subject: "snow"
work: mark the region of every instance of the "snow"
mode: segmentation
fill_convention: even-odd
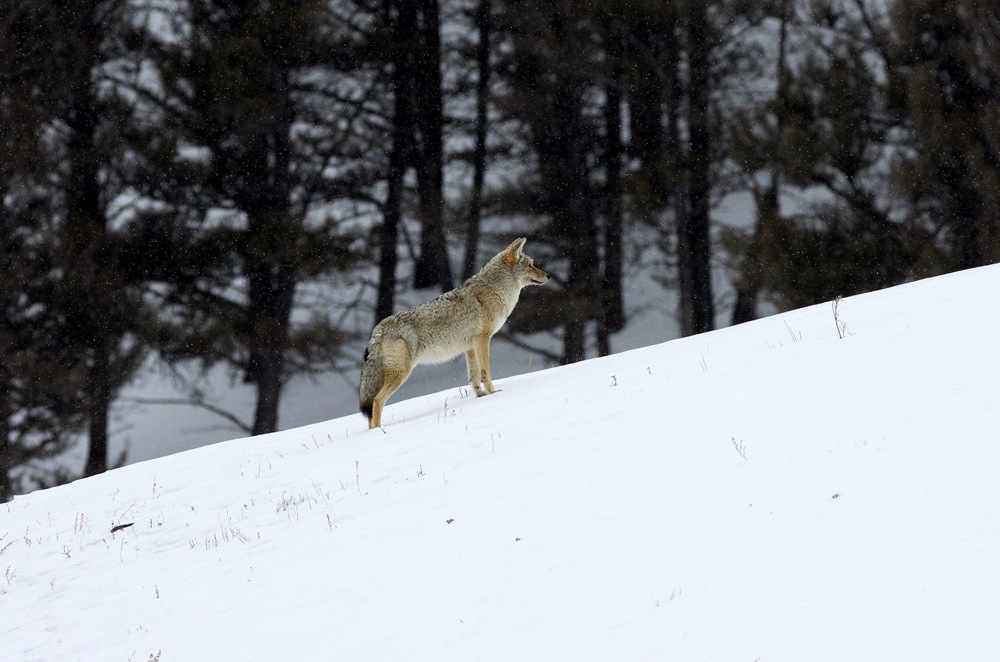
[[[830,303],[609,357],[498,380],[499,393],[476,400],[459,388],[388,404],[384,430],[367,431],[360,413],[264,437],[231,441],[137,464],[54,489],[28,494],[0,507],[0,658],[15,660],[791,660],[995,660],[1000,650],[1000,450],[996,291],[1000,290],[1000,266],[990,266],[843,300],[836,314],[847,331],[841,339]]]

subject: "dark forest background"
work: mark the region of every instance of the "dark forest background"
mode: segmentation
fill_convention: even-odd
[[[188,399],[257,434],[275,430],[282,387],[295,375],[356,368],[357,341],[413,287],[433,293],[454,287],[513,236],[528,236],[533,256],[553,274],[555,285],[526,293],[510,326],[512,335],[548,332],[560,340],[550,360],[571,362],[612,351],[611,338],[627,324],[623,274],[638,254],[656,254],[663,288],[678,295],[682,334],[710,331],[719,319],[710,265],[722,255],[737,289],[731,322],[995,261],[1000,253],[1000,5],[973,0],[625,0],[8,0],[0,24],[0,502],[14,493],[75,478],[52,459],[84,437],[89,476],[122,460],[108,457],[109,412],[121,392],[150,361],[177,372],[225,367],[256,389],[253,421],[239,421],[190,384]],[[719,226],[712,212],[727,195],[750,193],[756,205],[742,229]]]

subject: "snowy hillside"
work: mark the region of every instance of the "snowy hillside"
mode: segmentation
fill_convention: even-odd
[[[139,464],[56,489],[32,493],[0,508],[0,658],[7,660],[821,660],[996,660],[1000,654],[1000,352],[998,346],[1000,267],[988,267],[841,301],[836,319],[829,303],[737,327],[583,363],[499,380],[500,393],[477,400],[457,389],[389,404],[383,430],[368,431],[360,414],[265,437],[228,442]]]

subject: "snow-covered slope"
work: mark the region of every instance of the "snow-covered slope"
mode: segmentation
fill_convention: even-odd
[[[233,441],[135,465],[0,505],[0,658],[7,660],[882,660],[996,660],[1000,652],[1000,353],[997,338],[1000,267],[988,267],[841,301],[836,318],[830,303],[736,327],[575,365],[499,380],[500,394],[480,399],[464,397],[459,388],[389,405],[383,431],[368,431],[360,414],[260,438]]]

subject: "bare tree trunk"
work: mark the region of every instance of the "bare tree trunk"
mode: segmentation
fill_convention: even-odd
[[[621,175],[622,146],[621,131],[621,105],[620,70],[616,65],[606,92],[604,165],[605,171],[605,222],[604,245],[604,268],[601,280],[602,317],[598,322],[598,355],[605,356],[611,354],[610,335],[622,329],[625,323],[622,286],[622,224]]]
[[[13,488],[10,473],[12,466],[12,450],[10,446],[11,442],[10,409],[9,393],[7,387],[9,376],[1,366],[0,369],[0,504],[11,500],[13,496]]]
[[[477,16],[479,39],[477,50],[478,77],[476,91],[476,108],[475,145],[473,159],[473,177],[469,215],[467,220],[465,253],[462,278],[467,279],[476,273],[478,247],[480,239],[481,222],[480,221],[486,159],[489,86],[491,70],[490,57],[491,0],[480,0]]]
[[[693,2],[687,20],[689,80],[688,85],[689,110],[688,115],[689,147],[687,157],[688,188],[686,213],[678,217],[678,260],[681,295],[681,308],[682,334],[689,335],[710,331],[714,326],[714,304],[711,280],[710,203],[711,188],[710,169],[711,161],[709,123],[709,46],[707,42],[705,9],[699,2]]]
[[[271,74],[268,91],[274,105],[269,109],[273,119],[264,136],[250,136],[252,148],[248,166],[249,177],[257,179],[255,190],[243,191],[247,199],[240,205],[248,214],[249,246],[245,258],[248,283],[248,312],[251,330],[250,353],[246,377],[256,385],[257,393],[252,435],[265,434],[278,430],[278,413],[285,372],[285,354],[289,347],[288,336],[297,278],[294,262],[295,236],[299,228],[291,209],[291,127],[294,114],[291,98],[288,64],[279,49],[268,62]]]
[[[281,393],[284,382],[285,352],[288,346],[288,329],[294,297],[295,285],[294,273],[286,264],[257,263],[249,268],[247,274],[249,282],[248,296],[253,337],[246,378],[256,385],[256,400],[252,434],[257,435],[273,432],[278,429],[278,411]]]
[[[677,24],[663,44],[663,49],[661,69],[663,73],[666,99],[666,117],[664,125],[663,150],[668,171],[673,177],[673,190],[661,200],[661,204],[673,208],[677,245],[673,248],[668,241],[670,228],[663,227],[662,249],[665,254],[675,247],[679,257],[681,252],[681,229],[690,226],[690,200],[687,194],[689,183],[687,176],[686,150],[681,137],[685,92],[680,73],[682,68],[681,51],[677,34]],[[693,311],[689,296],[685,298],[685,271],[679,266],[681,305],[679,311],[682,333],[687,334],[694,326]]]
[[[113,330],[119,321],[114,311],[113,298],[119,294],[112,291],[115,256],[110,254],[109,237],[100,196],[99,167],[100,161],[95,144],[97,127],[96,100],[90,82],[91,72],[97,61],[98,34],[94,14],[97,8],[88,4],[76,9],[78,58],[73,76],[77,83],[66,120],[70,133],[67,149],[66,217],[65,228],[69,250],[66,301],[84,349],[88,355],[90,366],[87,380],[88,436],[88,453],[84,468],[87,476],[107,470],[108,414],[112,398],[110,355],[117,338]]]
[[[379,279],[374,323],[376,323],[393,313],[396,286],[397,246],[400,217],[400,208],[405,168],[403,163],[406,138],[398,125],[394,130],[393,144],[387,178],[387,197],[384,210],[383,221],[379,229],[380,256],[379,261]]]
[[[972,182],[967,162],[968,157],[962,148],[953,148],[949,153],[932,155],[932,159],[940,179],[945,189],[943,197],[944,207],[951,220],[950,224],[958,257],[958,265],[960,269],[968,269],[983,265],[983,253],[979,230],[982,224],[983,200]]]
[[[564,350],[562,360],[564,364],[574,363],[585,359],[585,321],[574,319],[565,323],[564,330]]]
[[[666,148],[662,117],[664,94],[671,95],[671,82],[669,78],[676,70],[670,61],[664,71],[669,80],[663,81],[659,74],[663,52],[663,36],[652,33],[642,25],[638,38],[641,42],[637,45],[630,41],[630,56],[640,63],[638,78],[633,84],[628,105],[631,137],[629,142],[630,154],[639,160],[643,180],[648,188],[648,208],[657,210],[668,203],[668,194]],[[672,37],[667,40],[667,48],[676,50]]]
[[[413,97],[412,90],[413,77],[412,68],[413,49],[409,42],[416,27],[416,9],[414,3],[405,1],[398,3],[397,12],[392,12],[393,2],[389,3],[387,19],[392,27],[393,51],[393,117],[392,140],[387,177],[387,194],[383,215],[383,221],[379,229],[380,248],[379,267],[379,280],[374,322],[377,323],[393,313],[396,288],[397,249],[403,190],[403,182],[412,152]]]
[[[781,177],[780,166],[775,165],[771,172],[771,182],[763,194],[758,196],[758,215],[756,228],[743,258],[739,276],[736,286],[736,299],[732,315],[732,324],[738,324],[753,320],[757,317],[757,302],[762,284],[762,246],[765,237],[771,234],[773,224],[780,218],[780,195]],[[790,19],[791,5],[790,0],[784,0],[782,7],[776,75],[777,82],[776,101],[776,122],[774,144],[777,149],[781,148],[786,121],[785,108],[785,96],[787,92],[786,77],[787,26]],[[780,154],[776,156],[780,164]]]
[[[554,150],[551,155],[558,172],[554,192],[562,226],[559,233],[568,240],[569,263],[568,286],[583,301],[599,299],[599,265],[595,222],[590,203],[591,195],[587,168],[581,90],[573,84],[564,84],[556,91],[554,101],[554,140],[549,144]],[[585,336],[587,317],[582,311],[571,311],[564,330],[564,361],[568,363],[583,360],[585,356]]]
[[[9,474],[8,455],[6,449],[0,449],[0,504],[13,499],[13,489],[11,480]]]
[[[419,45],[414,70],[414,124],[417,183],[420,201],[419,212],[421,223],[420,247],[414,270],[414,288],[437,287],[446,292],[454,286],[448,255],[443,219],[443,112],[439,24],[437,0],[418,0],[422,20],[418,22]]]
[[[757,318],[757,300],[762,286],[763,246],[766,237],[772,234],[772,228],[780,213],[778,198],[779,192],[779,175],[774,171],[771,183],[763,193],[756,196],[757,208],[757,226],[742,258],[739,276],[736,286],[736,298],[732,314],[732,325],[740,324]]]
[[[396,286],[397,246],[400,217],[400,209],[405,167],[403,163],[406,137],[402,135],[403,131],[397,124],[393,132],[393,143],[387,178],[387,194],[382,223],[379,229],[379,279],[374,324],[393,313]]]
[[[92,362],[88,376],[89,422],[88,432],[89,440],[88,456],[85,467],[85,476],[91,476],[105,472],[108,467],[108,415],[112,398],[111,380],[107,340],[102,338],[97,341],[92,351]]]

